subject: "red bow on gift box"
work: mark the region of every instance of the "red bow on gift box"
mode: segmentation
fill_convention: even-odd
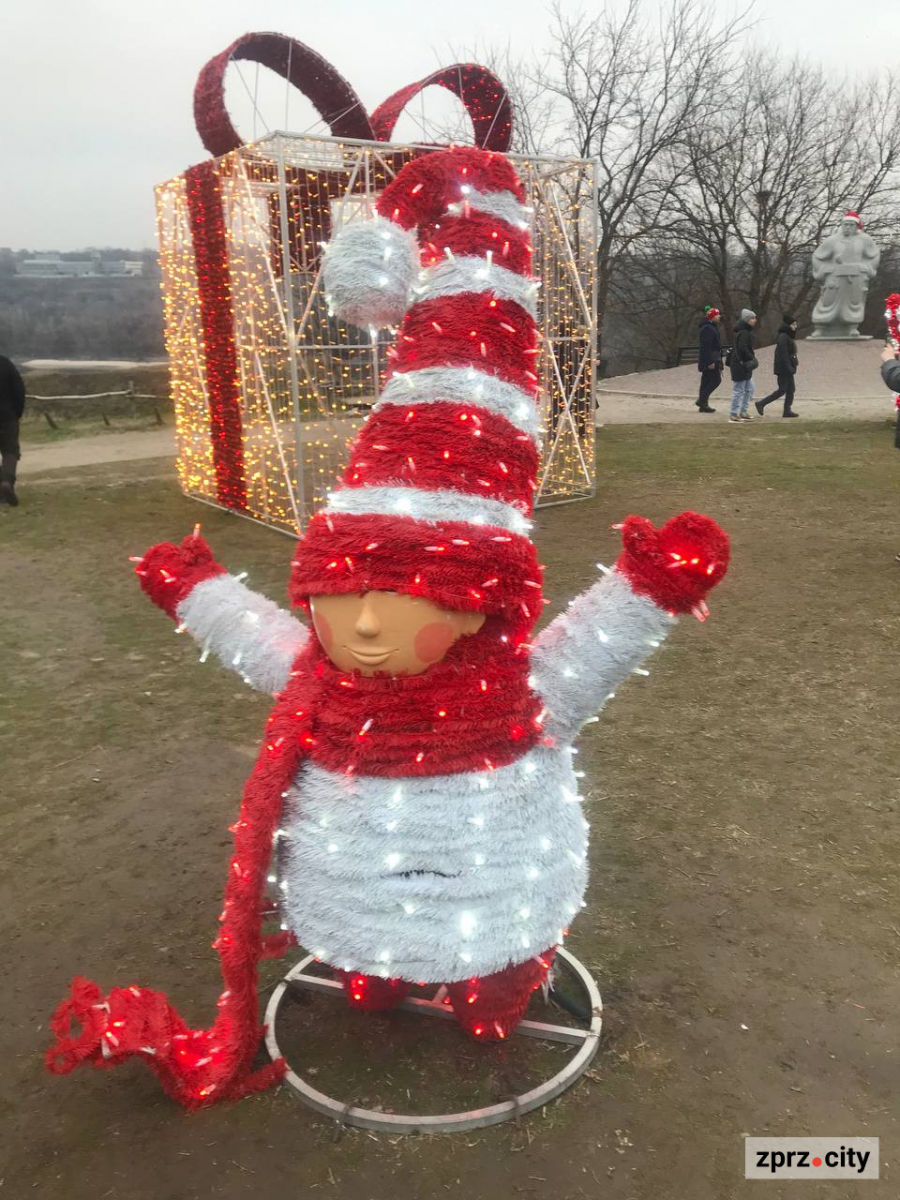
[[[354,89],[329,62],[302,43],[279,33],[246,33],[202,68],[194,92],[194,120],[202,141],[212,155],[218,157],[238,148],[244,141],[236,131],[225,107],[224,78],[231,60],[250,61],[269,68],[307,97],[334,137],[364,141],[389,141],[403,109],[428,86],[442,86],[458,97],[472,120],[474,143],[481,148],[503,152],[509,148],[512,125],[512,106],[503,84],[486,68],[473,63],[453,64],[395,92],[369,115]],[[285,165],[287,192],[286,232],[291,270],[315,271],[322,243],[330,237],[331,202],[346,194],[367,192],[366,182],[349,169],[308,171]],[[284,265],[280,197],[276,191],[269,199],[273,271],[280,278]],[[391,154],[387,165],[396,174],[413,154],[409,152]]]

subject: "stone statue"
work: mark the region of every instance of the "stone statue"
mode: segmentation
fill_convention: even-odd
[[[812,257],[813,278],[821,284],[821,292],[812,314],[814,329],[810,336],[814,339],[859,339],[858,325],[863,318],[869,281],[875,276],[880,258],[880,250],[871,236],[862,232],[862,222],[856,212],[847,212],[841,220],[838,230],[825,238]]]

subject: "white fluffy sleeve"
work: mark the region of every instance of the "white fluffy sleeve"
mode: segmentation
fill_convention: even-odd
[[[677,620],[649,599],[634,592],[627,579],[613,572],[583,593],[539,635],[532,651],[532,686],[545,704],[544,728],[550,736],[565,742],[572,741],[583,724],[601,709],[617,685],[631,673],[639,669],[645,658],[663,641]]]
[[[286,685],[292,664],[309,636],[306,626],[265,597],[249,589],[234,576],[223,574],[197,584],[177,607],[178,622],[203,646],[202,661],[211,650],[225,665],[237,671],[245,681],[257,690],[271,694],[278,693]]]

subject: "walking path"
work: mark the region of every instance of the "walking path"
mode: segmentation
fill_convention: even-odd
[[[881,380],[879,355],[883,344],[875,340],[856,344],[799,342],[800,363],[795,408],[802,416],[817,420],[889,419],[893,413],[893,399]],[[601,382],[597,390],[597,426],[608,424],[646,424],[684,422],[706,427],[727,418],[730,398],[730,381],[727,377],[710,401],[717,410],[716,416],[701,416],[693,405],[697,395],[698,373],[695,365],[626,375]],[[24,478],[52,470],[157,458],[175,458],[175,430],[169,426],[160,429],[77,438],[54,444],[24,445],[20,473]],[[772,348],[767,346],[758,352],[761,366],[756,375],[758,397],[776,386],[771,371]],[[358,426],[358,418],[343,419],[341,433],[350,438]],[[779,420],[780,403],[767,410],[766,420]],[[301,438],[322,436],[314,427],[301,431]]]
[[[880,355],[883,343],[876,340],[853,343],[799,341],[799,364],[795,410],[815,420],[889,418],[892,414],[892,399],[880,376]],[[718,410],[715,416],[700,416],[694,406],[700,377],[695,363],[676,368],[636,373],[602,381],[597,388],[597,424],[678,422],[713,423],[728,416],[731,388],[728,371],[709,402]],[[776,387],[772,369],[773,348],[766,346],[757,352],[761,367],[753,375],[758,399]],[[766,420],[780,416],[780,401],[767,408]]]

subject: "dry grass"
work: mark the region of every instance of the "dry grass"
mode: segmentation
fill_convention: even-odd
[[[141,1067],[50,1080],[39,1067],[48,1014],[76,970],[109,984],[136,979],[167,990],[196,1022],[210,1020],[217,972],[210,944],[228,852],[228,829],[267,707],[212,664],[205,666],[137,592],[125,556],[188,529],[199,515],[221,558],[273,597],[282,597],[291,542],[282,536],[187,502],[154,464],[98,469],[23,485],[21,509],[0,512],[5,602],[0,748],[5,766],[0,818],[6,853],[0,919],[6,955],[3,1028],[6,1166],[2,1195],[59,1200],[182,1200],[318,1194],[362,1200],[511,1197],[727,1200],[756,1194],[741,1179],[742,1133],[870,1134],[883,1137],[882,1180],[866,1190],[876,1200],[897,1195],[890,1152],[897,1130],[898,780],[896,721],[898,466],[888,425],[765,424],[744,429],[618,428],[603,431],[598,500],[542,512],[538,530],[551,593],[561,603],[594,578],[596,564],[616,555],[610,522],[633,510],[658,518],[688,506],[712,511],[733,533],[734,565],[705,628],[686,623],[656,659],[650,679],[632,681],[580,742],[594,836],[589,906],[574,927],[570,947],[592,967],[606,999],[605,1043],[589,1079],[554,1106],[517,1124],[453,1138],[391,1140],[348,1131],[341,1140],[283,1091],[187,1119],[167,1102]],[[294,1012],[285,1038],[321,1084],[354,1101],[448,1105],[495,1098],[530,1081],[538,1061],[518,1042],[482,1053],[447,1027],[427,1031],[405,1018],[369,1020],[320,1003]],[[843,1196],[838,1185],[808,1185],[808,1196]]]

